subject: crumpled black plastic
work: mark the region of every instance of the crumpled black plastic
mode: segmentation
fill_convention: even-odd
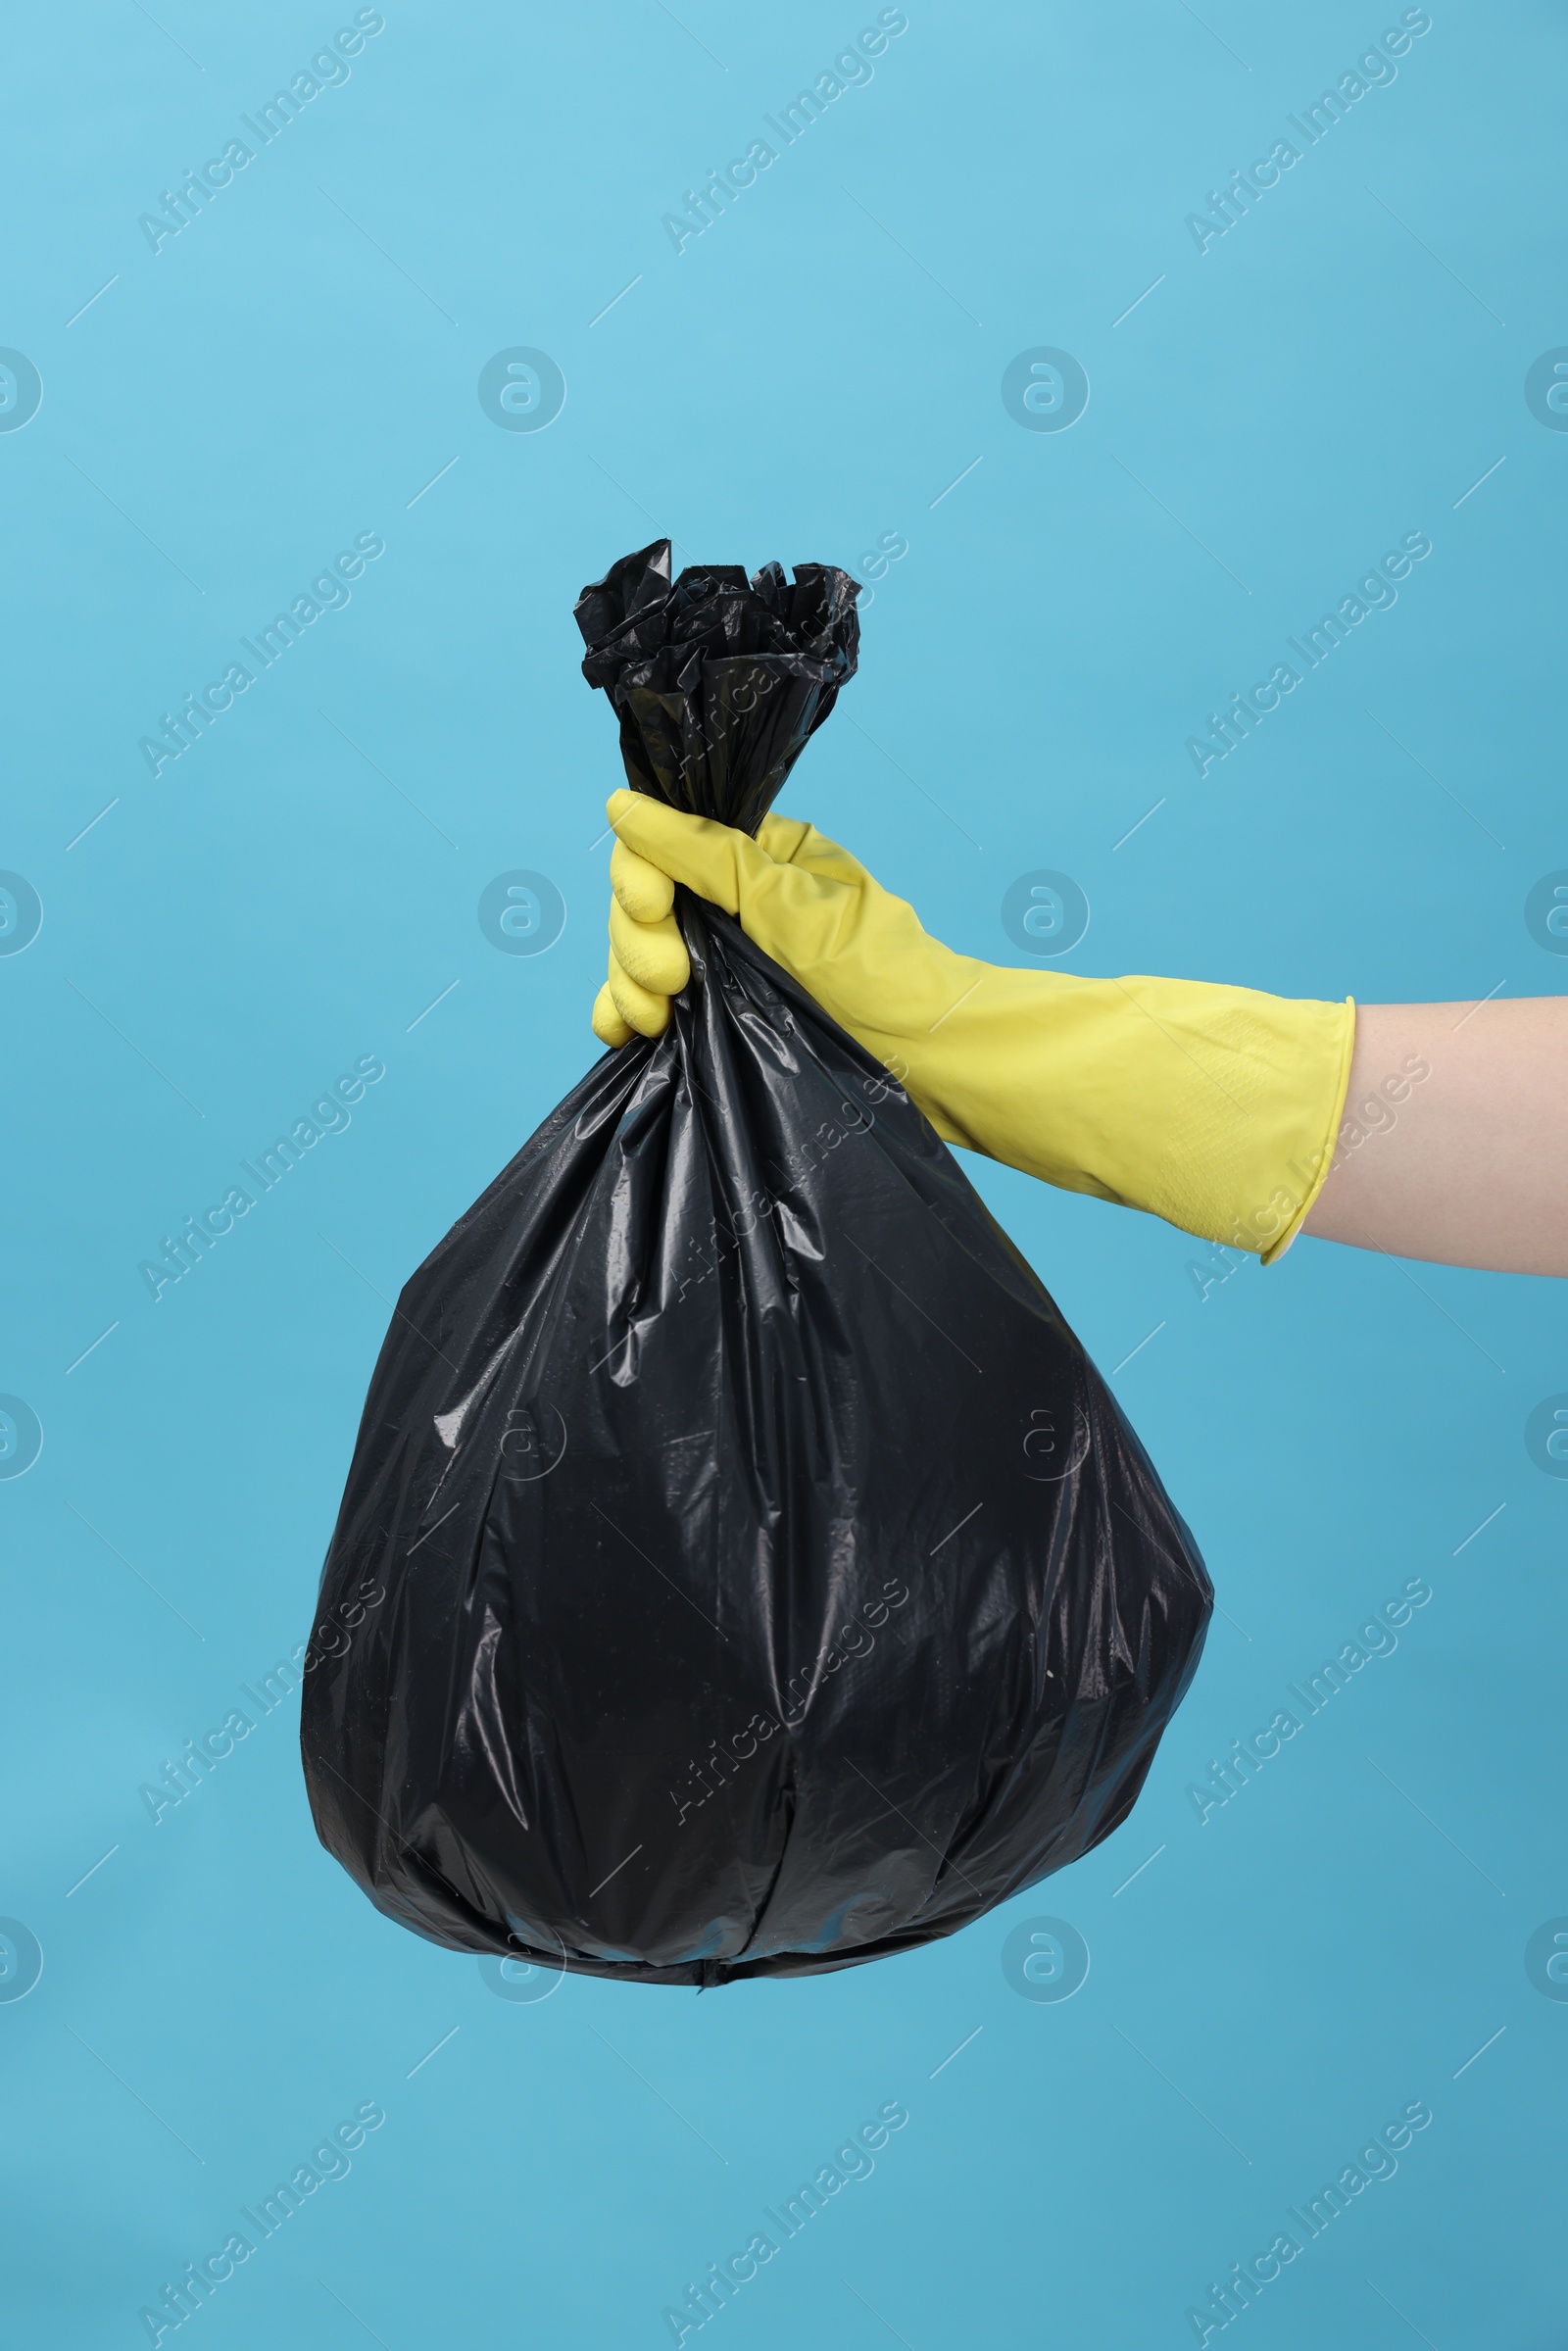
[[[851,1966],[947,1935],[1089,1850],[1126,1816],[1199,1659],[1212,1595],[1200,1558],[1136,1437],[1051,1298],[901,1086],[721,913],[682,892],[676,905],[693,970],[665,1037],[604,1055],[406,1285],[377,1363],[324,1575],[306,1671],[301,1748],[320,1838],[384,1913],[447,1947],[628,1981],[701,1984]],[[680,806],[754,824],[855,663],[854,583],[831,569],[684,572],[671,588],[664,541],[583,592],[584,671],[616,702],[628,775]],[[730,662],[776,665],[753,710],[737,709]]]
[[[713,818],[754,835],[810,734],[828,717],[840,689],[856,673],[858,640],[856,582],[837,567],[802,563],[791,586],[778,563],[767,563],[750,580],[739,566],[690,567],[670,584],[670,542],[663,539],[614,563],[604,581],[584,589],[574,612],[589,649],[581,668],[590,685],[605,689],[618,714],[623,760],[629,785],[687,812]]]

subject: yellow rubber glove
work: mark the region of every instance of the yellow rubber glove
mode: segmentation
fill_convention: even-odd
[[[882,889],[850,854],[798,820],[769,815],[757,840],[622,788],[607,804],[626,862],[611,868],[616,898],[610,996],[625,1029],[657,1034],[641,999],[661,986],[642,940],[666,935],[637,911],[645,904],[675,928],[646,877],[651,866],[720,906],[840,1024],[896,1075],[941,1136],[1062,1187],[1144,1209],[1202,1238],[1276,1258],[1291,1243],[1328,1172],[1348,1084],[1354,1031],[1353,1004],[1288,1000],[1240,987],[1139,976],[1110,979],[996,966],[953,953],[925,933],[910,906]],[[595,1030],[609,1044],[626,1041],[602,1024],[596,1007]],[[633,954],[633,972],[615,961],[623,945]]]
[[[672,914],[673,884],[668,876],[617,839],[610,859],[612,900],[610,923],[611,949],[608,980],[596,999],[592,1016],[593,1031],[610,1047],[620,1047],[636,1033],[656,1039],[669,1023],[671,999],[685,988],[690,976],[689,956]]]

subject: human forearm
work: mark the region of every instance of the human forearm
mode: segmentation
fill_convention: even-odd
[[[1568,997],[1358,1007],[1350,1081],[1333,1167],[1302,1228],[1309,1235],[1421,1259],[1491,1269],[1568,1276]]]

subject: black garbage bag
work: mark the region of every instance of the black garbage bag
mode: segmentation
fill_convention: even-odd
[[[899,1084],[723,915],[682,891],[676,905],[693,970],[665,1036],[604,1055],[407,1284],[377,1363],[323,1580],[306,1672],[301,1743],[320,1838],[383,1912],[445,1946],[629,1981],[695,1984],[847,1967],[949,1934],[1090,1849],[1126,1816],[1198,1661],[1212,1595],[1201,1561],[1140,1444],[1044,1288]],[[672,585],[662,541],[583,592],[584,673],[613,699],[632,786],[753,828],[856,663],[855,583],[831,568],[686,571]]]

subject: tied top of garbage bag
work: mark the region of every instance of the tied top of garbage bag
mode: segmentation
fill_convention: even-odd
[[[798,564],[792,586],[778,563],[768,563],[751,578],[737,565],[691,565],[670,582],[670,540],[662,539],[617,561],[602,581],[584,587],[573,612],[589,650],[581,667],[590,685],[605,689],[619,716],[621,753],[630,788],[754,835],[810,735],[829,716],[840,689],[856,672],[858,647],[858,583],[837,566]]]

